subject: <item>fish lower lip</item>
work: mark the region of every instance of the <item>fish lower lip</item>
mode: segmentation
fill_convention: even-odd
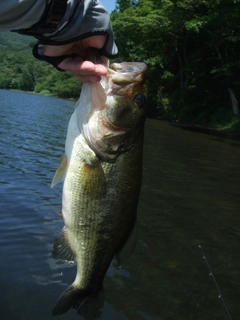
[[[109,129],[108,134],[112,134],[111,133],[114,135],[124,134],[127,130],[127,128],[122,128],[115,125],[109,121],[108,122],[104,121],[103,120],[103,125],[106,126],[104,127]]]

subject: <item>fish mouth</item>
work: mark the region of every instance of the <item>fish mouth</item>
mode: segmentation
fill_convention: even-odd
[[[106,78],[106,85],[105,90],[107,95],[112,95],[125,96],[126,98],[131,97],[133,90],[137,88],[138,86],[142,86],[143,82],[145,82],[145,74],[147,70],[146,64],[141,62],[125,62],[121,63],[114,63],[107,67],[108,72]]]
[[[127,73],[128,75],[137,74],[144,72],[147,68],[146,64],[142,62],[124,62],[120,63],[113,63],[110,65],[110,69],[116,71],[114,72],[123,73]]]

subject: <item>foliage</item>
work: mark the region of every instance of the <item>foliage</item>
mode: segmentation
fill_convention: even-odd
[[[135,0],[116,0],[116,11],[122,12],[128,8],[133,7],[135,7],[137,3],[137,1]]]
[[[49,64],[36,60],[32,55],[32,48],[36,41],[33,38],[19,35],[14,33],[7,32],[0,34],[0,88],[7,89],[11,89],[27,91],[56,96],[64,98],[78,98],[80,92],[81,86],[79,81],[66,72],[59,72]]]
[[[120,53],[119,60],[144,61],[148,66],[148,75],[150,103],[150,115],[177,118],[187,121],[200,122],[206,124],[214,124],[219,122],[230,121],[238,117],[233,115],[232,103],[229,90],[233,91],[236,104],[240,99],[239,81],[240,65],[239,61],[240,49],[240,0],[140,0],[131,5],[131,1],[119,0],[117,4],[119,9],[114,11],[111,16],[116,40]]]

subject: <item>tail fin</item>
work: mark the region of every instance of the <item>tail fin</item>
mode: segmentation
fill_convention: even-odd
[[[73,308],[78,310],[78,314],[82,316],[85,320],[94,320],[100,318],[103,311],[104,301],[104,294],[103,287],[98,291],[92,293],[88,291],[76,288],[74,285],[72,285],[66,289],[60,297],[53,309],[52,314],[53,316],[62,314],[66,312],[70,309]]]

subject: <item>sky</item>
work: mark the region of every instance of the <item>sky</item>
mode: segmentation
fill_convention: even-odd
[[[115,1],[113,0],[100,0],[100,1],[107,10],[110,14],[115,8]]]

